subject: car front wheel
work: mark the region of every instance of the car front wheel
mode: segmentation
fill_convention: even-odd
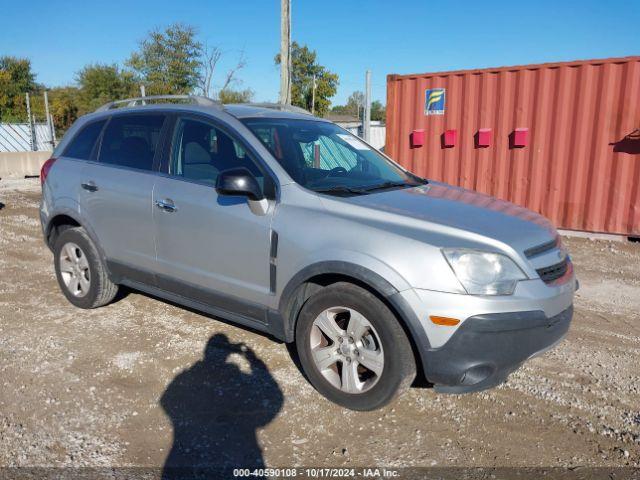
[[[305,303],[299,315],[296,331],[296,347],[305,373],[315,388],[333,402],[353,410],[374,410],[387,404],[410,386],[416,374],[415,361],[409,340],[392,311],[377,297],[365,289],[349,283],[341,282],[327,287],[314,295]]]

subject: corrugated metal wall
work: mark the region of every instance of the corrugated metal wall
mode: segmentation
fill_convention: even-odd
[[[404,166],[419,175],[487,193],[525,206],[546,216],[560,228],[640,236],[640,92],[640,57],[625,58],[414,75],[389,75],[387,81],[387,129],[386,152]],[[425,89],[446,88],[444,115],[425,115]],[[516,128],[529,128],[528,145],[521,148],[511,148],[509,137]],[[491,146],[477,147],[475,137],[480,128],[492,128]],[[425,129],[424,146],[412,148],[409,137],[414,129]],[[449,129],[457,129],[457,144],[450,148],[443,147],[442,134]]]

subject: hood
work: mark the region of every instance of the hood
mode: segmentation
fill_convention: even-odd
[[[381,212],[400,215],[447,226],[461,230],[471,232],[503,242],[520,251],[548,242],[556,237],[557,233],[551,222],[544,217],[525,208],[491,196],[462,188],[436,182],[411,188],[386,191],[367,195],[344,198],[347,202]]]

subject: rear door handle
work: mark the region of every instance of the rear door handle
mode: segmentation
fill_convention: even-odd
[[[93,181],[89,181],[87,182],[81,183],[81,187],[86,190],[90,192],[94,192],[98,190],[98,186]]]
[[[167,212],[174,212],[178,209],[177,208],[174,203],[171,199],[166,199],[162,200],[157,200],[155,201],[155,205],[160,209]]]

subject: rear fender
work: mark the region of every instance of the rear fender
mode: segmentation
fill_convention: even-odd
[[[54,249],[49,241],[51,232],[56,222],[56,218],[63,216],[71,218],[83,228],[87,233],[96,247],[103,263],[108,272],[110,279],[113,281],[118,280],[113,278],[107,267],[107,258],[90,223],[81,214],[80,205],[74,199],[67,197],[63,197],[56,200],[56,208],[52,211],[43,227],[45,237],[45,241],[50,249]]]

